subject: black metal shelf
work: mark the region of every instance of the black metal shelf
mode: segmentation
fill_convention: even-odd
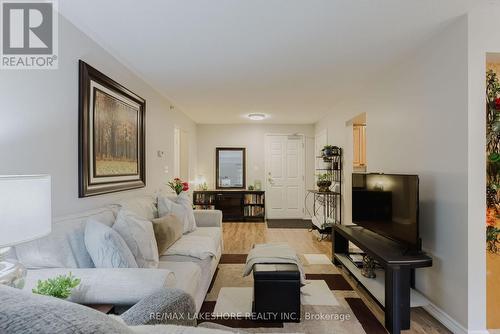
[[[331,234],[333,224],[341,224],[342,218],[342,166],[342,148],[336,148],[337,153],[330,156],[315,156],[322,161],[320,163],[326,164],[326,167],[316,168],[315,171],[328,175],[327,179],[332,182],[335,191],[330,191],[326,192],[317,190],[308,190],[306,197],[306,209],[307,207],[308,197],[312,196],[312,215],[309,209],[307,209],[315,221],[317,219],[317,223],[322,226],[319,228],[313,224],[313,227],[319,231],[323,238]]]

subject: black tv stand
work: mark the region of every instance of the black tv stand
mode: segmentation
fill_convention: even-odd
[[[402,245],[359,226],[334,225],[332,231],[333,262],[337,265],[343,265],[342,259],[349,251],[349,241],[353,243],[368,255],[375,259],[385,270],[385,327],[391,333],[400,333],[401,330],[410,329],[410,287],[414,285],[414,269],[419,268],[432,266],[432,258],[423,253],[411,254],[413,253],[404,253],[405,249]]]

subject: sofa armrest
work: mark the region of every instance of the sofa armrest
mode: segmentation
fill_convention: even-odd
[[[121,315],[122,320],[129,326],[147,325],[168,324],[184,326],[196,326],[196,306],[192,297],[182,290],[167,288],[155,292],[149,296],[143,299],[129,309]]]
[[[222,211],[218,210],[194,210],[194,214],[197,227],[221,227],[222,225]]]
[[[81,283],[73,290],[71,295],[67,300],[82,304],[102,304],[125,305],[134,305],[142,299],[149,296],[159,290],[175,286],[176,282],[174,273],[165,269],[131,268],[51,268],[45,269],[28,270],[25,287],[22,289],[30,291],[36,287],[38,280],[45,280],[49,278],[53,278],[59,275],[66,275],[70,272],[77,278],[81,279]]]

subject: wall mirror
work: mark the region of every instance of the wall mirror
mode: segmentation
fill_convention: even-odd
[[[245,148],[224,148],[218,147],[216,150],[216,189],[246,189],[246,152]]]

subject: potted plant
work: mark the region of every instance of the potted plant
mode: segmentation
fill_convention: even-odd
[[[33,293],[44,295],[51,296],[62,299],[67,299],[71,294],[72,290],[80,284],[81,280],[73,276],[70,271],[69,275],[60,275],[54,278],[50,278],[43,281],[39,280],[36,288],[32,289]]]
[[[339,154],[338,150],[340,149],[336,146],[330,145],[325,145],[323,149],[322,148],[322,153],[323,157],[331,157],[335,155],[337,155]]]
[[[325,173],[326,174],[321,174],[317,175],[317,185],[319,189],[320,192],[328,192],[330,191],[329,187],[330,187],[332,183],[331,178],[331,174]]]

